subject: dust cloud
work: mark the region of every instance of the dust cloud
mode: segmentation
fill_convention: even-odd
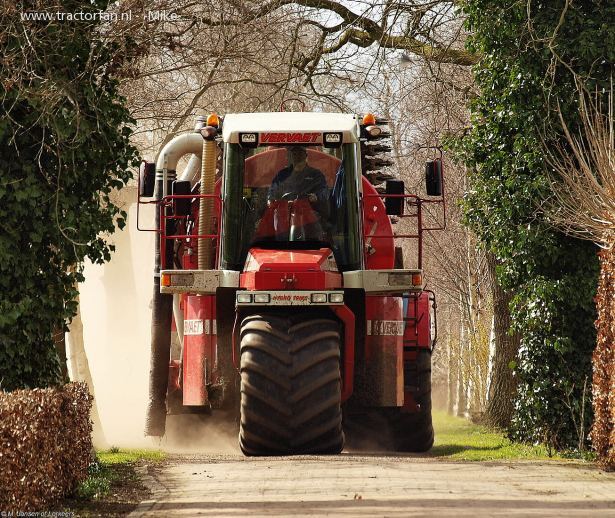
[[[345,416],[344,429],[346,441],[344,451],[348,453],[374,454],[391,452],[392,444],[392,440],[388,422],[376,412],[368,412],[370,413],[347,415]]]
[[[229,453],[238,451],[236,433],[221,420],[198,415],[172,416],[168,419],[168,432],[163,439],[145,438],[143,434],[148,393],[148,386],[152,281],[155,233],[137,231],[136,189],[124,188],[121,193],[128,218],[126,229],[115,233],[112,238],[116,250],[110,262],[103,265],[85,264],[85,283],[79,285],[85,349],[91,370],[96,400],[107,445],[129,448],[154,448],[177,452]],[[154,205],[144,205],[140,207],[139,222],[140,228],[152,228]]]
[[[167,416],[167,432],[160,442],[160,448],[173,453],[231,454],[240,452],[238,445],[238,429],[231,418],[215,410],[212,416],[206,415],[188,414]]]

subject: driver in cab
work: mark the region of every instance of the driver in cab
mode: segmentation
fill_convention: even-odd
[[[289,165],[278,172],[272,182],[267,195],[268,206],[275,200],[293,200],[306,197],[321,215],[326,216],[326,209],[328,205],[328,192],[326,180],[322,172],[308,165],[306,148],[301,146],[292,146],[289,152]]]

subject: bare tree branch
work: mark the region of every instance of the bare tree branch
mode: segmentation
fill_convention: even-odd
[[[550,220],[564,231],[577,237],[594,241],[601,246],[609,248],[615,245],[615,140],[612,85],[605,103],[603,95],[598,92],[592,95],[588,94],[578,81],[577,90],[579,94],[579,110],[581,121],[580,131],[573,133],[560,112],[560,118],[566,139],[566,144],[557,146],[553,149],[544,144],[549,162],[554,170],[550,179],[553,197],[546,205],[545,210]],[[604,103],[608,107],[605,114],[602,107]]]

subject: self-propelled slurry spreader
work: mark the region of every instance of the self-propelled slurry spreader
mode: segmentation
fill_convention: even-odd
[[[443,227],[424,225],[424,204],[444,204],[441,156],[426,164],[427,197],[406,193],[403,182],[374,172],[379,164],[392,165],[376,155],[387,150],[385,124],[371,115],[281,112],[232,114],[200,118],[195,131],[174,137],[160,152],[156,164],[144,162],[140,171],[139,202],[156,204],[156,249],[153,298],[150,397],[145,434],[163,436],[167,414],[190,412],[208,414],[211,420],[224,409],[237,412],[240,448],[247,455],[279,455],[309,453],[340,453],[347,433],[352,438],[352,423],[384,422],[390,448],[397,451],[426,451],[434,444],[431,414],[431,355],[435,342],[435,296],[426,288],[422,268],[423,233]],[[418,258],[412,269],[405,268],[397,238],[416,238]],[[413,218],[413,234],[395,234],[394,223],[402,218]],[[191,157],[181,175],[176,171],[181,157]],[[171,354],[171,333],[177,333],[180,346]],[[384,428],[373,431],[383,437]]]

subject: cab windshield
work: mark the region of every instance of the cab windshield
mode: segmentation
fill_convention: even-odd
[[[249,149],[236,144],[226,144],[223,189],[224,206],[221,263],[223,269],[242,270],[250,247],[280,249],[306,249],[331,248],[341,271],[360,269],[360,230],[356,146],[350,143],[334,149],[317,146],[274,146]]]

